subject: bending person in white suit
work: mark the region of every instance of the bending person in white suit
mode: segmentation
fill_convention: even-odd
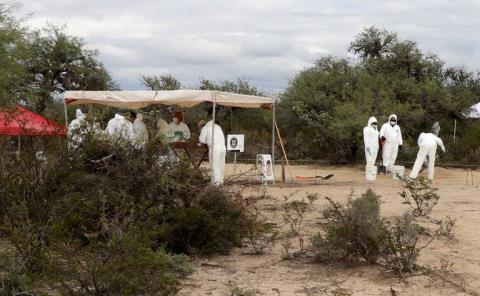
[[[426,158],[428,157],[428,179],[433,180],[434,178],[434,170],[436,154],[437,146],[441,146],[440,147],[444,153],[445,152],[445,148],[442,140],[433,133],[421,133],[418,139],[418,143],[419,149],[416,160],[410,175],[411,178],[417,178],[418,175]]]
[[[375,164],[379,148],[379,138],[378,125],[377,121],[375,117],[370,117],[368,121],[367,126],[364,127],[363,132],[365,149],[366,165],[369,166],[374,166]]]
[[[219,186],[223,185],[224,174],[225,164],[226,148],[225,143],[225,137],[223,132],[221,128],[218,124],[214,124],[212,120],[208,122],[202,120],[198,124],[199,129],[201,129],[199,138],[199,142],[208,146],[209,152],[209,161],[211,166],[212,172],[212,182],[215,186]],[[212,136],[214,141],[213,146],[212,145]],[[212,131],[212,125],[214,126]]]

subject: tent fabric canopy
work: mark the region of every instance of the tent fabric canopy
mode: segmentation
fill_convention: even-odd
[[[16,108],[12,110],[6,110],[0,111],[0,135],[20,136],[24,135],[29,136],[66,136],[66,127],[35,113],[28,110],[20,106],[16,106]]]
[[[140,109],[154,104],[175,105],[182,107],[192,107],[203,102],[214,102],[218,105],[247,108],[261,108],[270,109],[275,102],[275,98],[257,96],[236,94],[218,91],[202,90],[175,90],[171,91],[67,91],[63,94],[66,105],[97,104],[106,105],[119,108]]]
[[[476,119],[480,119],[480,102],[471,107],[471,111],[466,115],[466,118]]]

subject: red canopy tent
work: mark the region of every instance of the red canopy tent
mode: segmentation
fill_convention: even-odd
[[[0,135],[21,136],[66,136],[66,127],[35,113],[28,110],[18,105],[14,110],[6,110],[0,111]]]

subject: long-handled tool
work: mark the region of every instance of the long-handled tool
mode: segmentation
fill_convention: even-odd
[[[333,177],[334,175],[335,174],[330,174],[328,175],[324,177],[325,176],[317,176],[319,175],[313,176],[306,176],[308,177],[302,176],[296,176],[297,179],[314,179],[318,178],[322,180],[327,180]]]
[[[275,122],[275,126],[280,143],[286,162],[290,177],[293,183],[294,181],[294,180],[289,163],[289,161],[286,153],[284,147],[283,143],[279,130],[276,120]]]

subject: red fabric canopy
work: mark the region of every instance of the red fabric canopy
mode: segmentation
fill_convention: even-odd
[[[66,127],[44,117],[38,114],[32,112],[18,105],[15,110],[8,110],[0,111],[0,135],[5,135],[18,136],[22,135],[33,136],[66,136]]]

